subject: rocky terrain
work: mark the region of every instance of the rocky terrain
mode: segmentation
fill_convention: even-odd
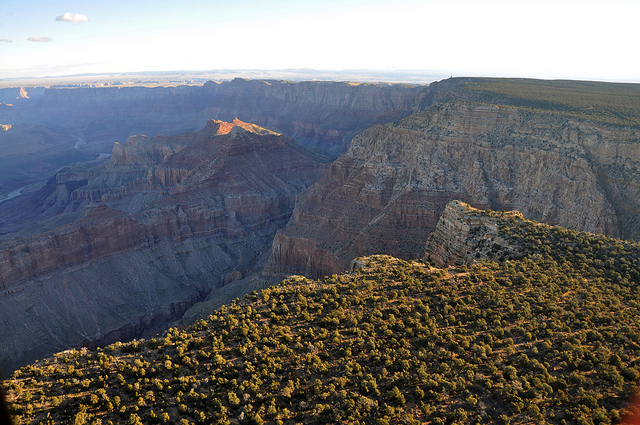
[[[191,304],[204,298],[212,289],[242,277],[264,262],[275,231],[288,222],[297,194],[318,179],[327,165],[326,160],[345,151],[354,134],[376,122],[385,122],[407,114],[419,86],[320,82],[256,81],[237,79],[223,83],[210,82],[201,86],[93,88],[85,87],[25,87],[0,90],[0,147],[0,240],[0,277],[5,335],[1,363],[6,370],[57,349],[131,337],[180,317]],[[267,126],[270,130],[244,123],[235,117]],[[305,145],[319,152],[319,157],[298,146]],[[223,118],[233,123],[213,122],[210,118]]]
[[[292,136],[302,145],[315,151],[325,153],[334,158],[346,150],[352,137],[360,131],[376,123],[390,121],[407,115],[415,97],[423,87],[397,84],[393,85],[364,83],[312,82],[259,81],[236,79],[227,84],[207,83],[204,88],[212,93],[213,101],[206,111],[207,115],[227,120],[237,116],[245,121],[276,129]]]
[[[430,234],[425,247],[425,256],[437,267],[464,265],[479,261],[494,260],[503,260],[519,253],[518,247],[512,245],[501,233],[496,219],[485,214],[483,210],[479,210],[455,199],[447,204],[442,215],[438,221],[434,232]],[[515,211],[500,214],[500,218],[510,217],[522,219],[522,213]]]
[[[7,369],[64,348],[128,339],[180,317],[188,307],[205,297],[212,289],[243,277],[261,265],[275,233],[290,217],[296,195],[316,180],[328,165],[286,136],[237,120],[232,123],[210,121],[203,130],[176,137],[132,137],[123,145],[116,145],[108,163],[94,167],[74,167],[62,171],[38,192],[0,204],[4,225],[16,230],[26,222],[30,223],[28,228],[0,245],[0,308],[3,324],[0,330],[2,366]]]
[[[407,115],[422,87],[417,85],[325,82],[299,82],[275,80],[249,80],[237,78],[231,81],[217,82],[211,81],[201,85],[166,87],[131,86],[127,87],[20,87],[0,89],[0,124],[5,130],[0,132],[0,145],[10,158],[0,157],[0,199],[19,188],[36,183],[44,183],[60,168],[77,163],[103,159],[110,153],[115,142],[123,143],[131,135],[177,135],[203,128],[209,119],[231,121],[236,117],[291,136],[300,144],[332,159],[344,152],[355,134],[375,123],[387,122]],[[51,147],[52,135],[57,135],[55,148]]]
[[[126,212],[137,212],[150,202],[161,199],[176,190],[185,177],[197,171],[193,167],[198,167],[211,153],[208,144],[210,138],[229,133],[236,126],[256,134],[267,135],[276,135],[276,133],[236,119],[230,123],[211,120],[201,132],[191,132],[178,136],[159,136],[152,138],[143,135],[131,136],[125,144],[115,143],[109,160],[98,166],[90,167],[80,163],[61,170],[38,191],[0,206],[0,234],[7,240],[15,237],[18,231],[20,235],[33,234],[50,229],[79,218],[86,214],[84,207],[102,203]],[[188,147],[189,157],[183,157],[184,153],[173,156]]]
[[[525,217],[574,229],[630,239],[640,239],[640,228],[637,213],[640,207],[640,130],[633,127],[608,124],[510,105],[467,100],[452,91],[437,101],[425,110],[393,123],[373,127],[361,133],[353,140],[350,150],[333,163],[327,174],[300,197],[288,226],[277,233],[265,275],[304,274],[310,276],[324,276],[344,271],[354,257],[379,253],[387,253],[403,258],[416,258],[422,256],[425,241],[434,230],[447,202],[457,198],[480,208],[521,211]]]

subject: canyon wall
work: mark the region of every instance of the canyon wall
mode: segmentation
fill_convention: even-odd
[[[353,140],[350,150],[333,163],[326,175],[300,197],[288,226],[277,233],[273,244],[271,258],[264,271],[267,275],[300,274],[319,276],[341,272],[357,256],[384,253],[404,258],[418,258],[424,255],[424,245],[449,201],[459,199],[481,209],[518,210],[527,218],[575,229],[631,239],[640,239],[640,223],[636,212],[640,206],[640,130],[529,111],[507,106],[457,100],[441,102],[397,122],[369,128]]]
[[[254,273],[260,270],[268,277],[296,274],[318,277],[343,271],[354,257],[382,253],[404,258],[423,258],[427,241],[444,246],[432,260],[439,264],[459,264],[501,242],[492,236],[491,224],[467,220],[465,204],[446,204],[456,199],[484,209],[521,211],[525,217],[570,228],[640,240],[640,129],[566,116],[566,104],[545,104],[549,113],[541,112],[540,102],[464,89],[471,79],[449,79],[424,88],[401,85],[235,80],[229,82],[167,88],[48,89],[0,109],[0,123],[5,133],[23,124],[2,121],[4,109],[23,119],[39,116],[46,122],[42,127],[79,137],[60,141],[66,149],[78,152],[111,152],[108,161],[78,164],[62,169],[40,189],[0,203],[0,308],[3,312],[0,338],[7,341],[0,362],[7,370],[50,352],[81,345],[91,346],[158,330],[208,294],[229,289],[227,283],[261,285]],[[483,245],[468,249],[467,238],[480,232]],[[330,166],[328,160],[351,147]],[[165,134],[150,138],[138,133]]]
[[[264,81],[236,79],[228,83],[207,83],[204,88],[212,93],[210,106],[206,109],[206,114],[224,120],[228,120],[236,116],[243,120],[276,129],[292,136],[302,145],[315,151],[328,153],[333,158],[347,150],[351,138],[360,131],[376,123],[386,122],[406,116],[414,98],[422,88],[414,85],[334,82],[308,82]]]

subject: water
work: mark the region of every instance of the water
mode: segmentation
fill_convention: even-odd
[[[74,145],[74,149],[78,149],[80,145],[84,144],[84,140],[81,138],[75,136],[71,136],[76,139],[76,141]]]
[[[5,199],[1,199],[0,202],[1,203],[21,195],[21,192],[29,186],[25,186],[23,187],[22,187],[9,193]]]

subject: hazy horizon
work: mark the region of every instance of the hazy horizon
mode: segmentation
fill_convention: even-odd
[[[225,69],[221,70],[191,71],[185,70],[168,71],[92,73],[53,76],[0,78],[0,89],[7,88],[50,86],[70,87],[81,86],[99,87],[104,86],[145,86],[149,87],[158,86],[201,85],[208,81],[224,82],[239,78],[259,80],[308,81],[326,81],[368,83],[428,85],[433,82],[458,77],[481,78],[518,78],[535,79],[551,81],[556,80],[589,81],[629,84],[640,84],[640,78],[634,80],[550,78],[524,77],[508,75],[477,75],[471,74],[461,75],[435,70],[353,70],[280,69]]]
[[[483,76],[614,81],[640,81],[640,61],[634,53],[637,40],[635,21],[640,14],[640,2],[629,0],[480,0],[354,0],[260,1],[254,0],[222,1],[188,0],[178,3],[168,0],[156,0],[151,7],[140,0],[116,0],[107,3],[64,0],[59,2],[6,0],[0,18],[0,79],[88,74],[225,70],[285,70],[290,69],[398,71],[409,70],[431,70],[449,76]]]
[[[145,86],[149,87],[158,86],[201,85],[208,81],[224,82],[239,78],[259,80],[310,81],[324,81],[397,84],[401,83],[423,85],[451,77],[442,72],[432,71],[404,71],[338,70],[284,69],[286,70],[252,70],[164,71],[120,73],[90,73],[73,75],[13,78],[0,79],[0,88],[48,86],[90,86],[94,87],[107,86]]]

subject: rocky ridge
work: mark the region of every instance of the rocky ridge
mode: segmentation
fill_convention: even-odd
[[[339,424],[460,423],[566,424],[589,423],[631,424],[638,417],[637,386],[640,375],[640,306],[635,295],[640,274],[640,244],[524,220],[519,214],[476,210],[459,202],[448,203],[440,230],[456,239],[456,230],[470,231],[467,241],[495,234],[497,223],[501,237],[522,248],[521,256],[502,263],[488,261],[461,267],[437,268],[421,260],[406,261],[383,255],[357,258],[353,272],[313,280],[297,276],[216,309],[187,329],[172,328],[157,338],[115,344],[95,351],[67,350],[16,371],[7,383],[9,404],[24,422],[61,424],[87,422],[169,423],[178,421],[200,423],[263,423],[269,425],[302,421]],[[459,257],[459,248],[450,252]]]
[[[142,135],[130,136],[125,144],[115,143],[109,161],[97,167],[88,167],[80,164],[61,170],[37,193],[0,207],[0,212],[4,218],[0,225],[0,234],[5,233],[5,239],[12,238],[14,233],[38,233],[63,221],[68,222],[79,218],[86,214],[85,208],[94,206],[98,203],[103,203],[111,208],[132,213],[138,212],[151,202],[161,199],[176,191],[184,178],[193,173],[197,173],[196,167],[205,160],[211,149],[210,142],[213,138],[228,134],[237,127],[255,134],[279,136],[279,134],[261,127],[235,119],[229,123],[211,119],[203,130],[182,135],[149,137]],[[38,225],[51,217],[56,217],[52,224]]]
[[[519,249],[508,241],[501,233],[496,219],[486,214],[484,210],[478,210],[465,203],[455,200],[447,204],[442,215],[438,221],[434,232],[429,235],[425,248],[425,256],[437,267],[464,265],[470,264],[477,261],[494,260],[515,255]],[[522,213],[515,211],[501,213],[501,217],[523,218]]]
[[[416,258],[422,255],[425,241],[434,230],[447,202],[458,199],[484,209],[521,211],[525,217],[574,229],[629,239],[640,239],[640,225],[636,212],[640,207],[640,129],[597,123],[590,121],[522,110],[514,107],[453,99],[433,106],[400,121],[368,129],[355,138],[349,151],[334,162],[325,176],[300,197],[288,226],[277,233],[273,246],[271,259],[265,270],[266,275],[299,274],[318,276],[334,274],[346,269],[354,257],[379,253],[386,253],[403,258]]]

